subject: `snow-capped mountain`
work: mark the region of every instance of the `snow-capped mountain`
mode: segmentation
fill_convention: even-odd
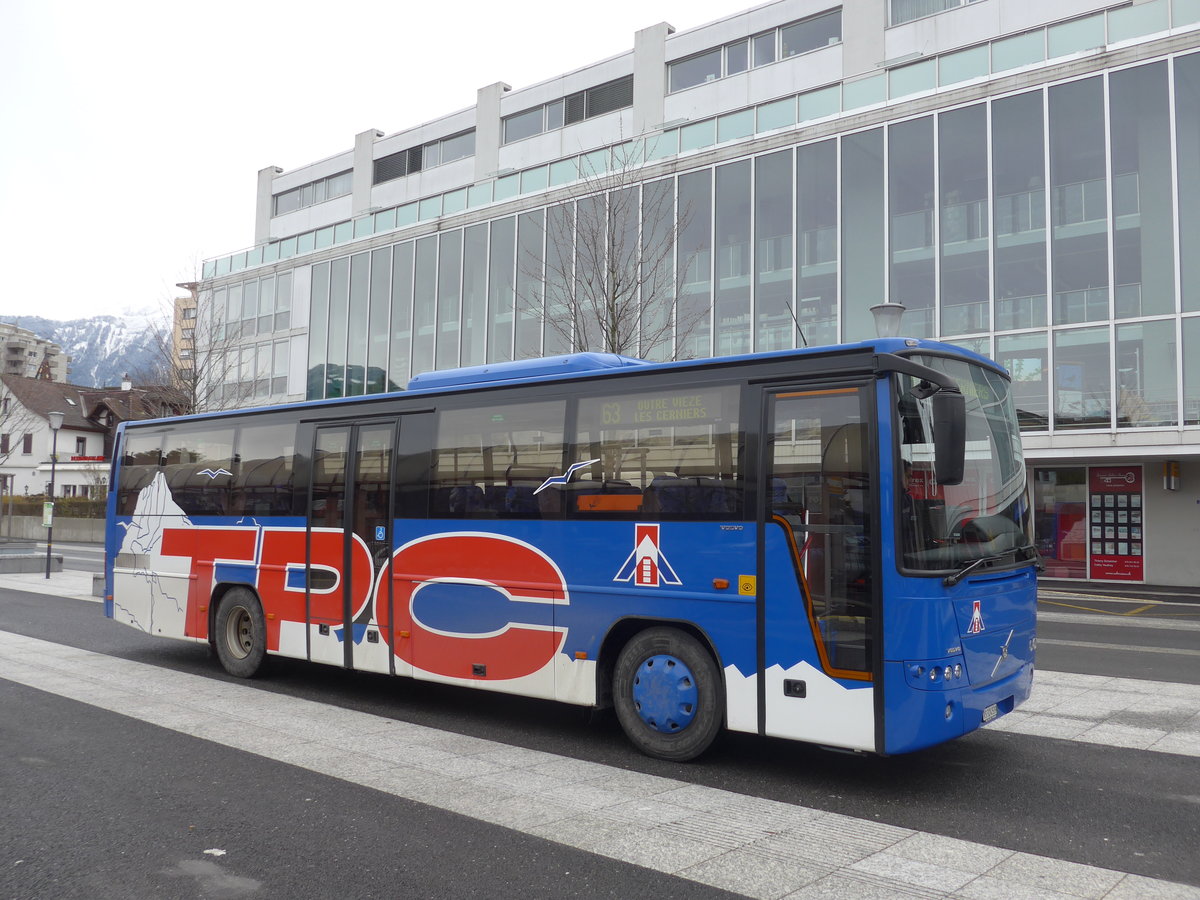
[[[148,313],[128,313],[119,316],[107,315],[63,321],[52,320],[36,316],[0,315],[0,321],[14,324],[58,345],[71,360],[68,379],[71,383],[86,387],[118,386],[127,372],[137,384],[152,381],[160,356],[156,334],[164,326]]]

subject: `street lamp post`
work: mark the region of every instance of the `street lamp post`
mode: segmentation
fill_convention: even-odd
[[[57,436],[64,420],[64,413],[55,411],[47,414],[50,427],[52,434],[51,472],[49,490],[50,515],[48,525],[47,536],[46,579],[50,579],[51,569],[51,559],[53,524],[53,511],[54,491],[57,457]]]

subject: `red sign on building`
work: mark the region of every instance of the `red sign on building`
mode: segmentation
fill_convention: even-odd
[[[1129,581],[1143,581],[1143,480],[1141,466],[1115,466],[1111,467],[1094,467],[1089,470],[1090,577],[1094,579]]]

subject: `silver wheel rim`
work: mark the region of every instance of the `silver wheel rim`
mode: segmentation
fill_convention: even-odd
[[[226,646],[233,657],[244,660],[250,653],[253,646],[251,622],[251,618],[247,610],[240,606],[233,609],[227,620],[225,639]]]

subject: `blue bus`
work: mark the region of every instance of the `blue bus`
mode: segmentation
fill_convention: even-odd
[[[663,760],[691,760],[725,728],[875,754],[906,753],[960,736],[1010,711],[1031,692],[1035,648],[1036,566],[1022,453],[1009,376],[993,362],[952,345],[909,339],[884,339],[858,344],[661,364],[606,354],[577,354],[421,374],[404,391],[124,424],[118,431],[108,510],[106,616],[154,635],[209,643],[229,674],[250,678],[269,655],[612,709],[635,747]]]

